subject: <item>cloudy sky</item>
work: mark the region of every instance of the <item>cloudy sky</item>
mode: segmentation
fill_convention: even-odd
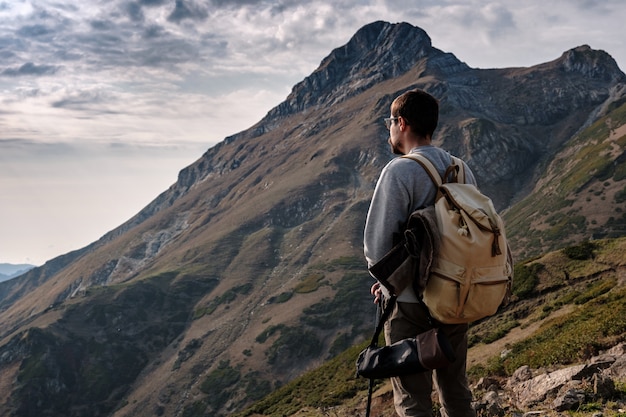
[[[128,219],[176,181],[177,172],[201,156],[204,151],[226,137],[250,127],[287,96],[293,85],[311,73],[334,48],[345,44],[360,27],[377,20],[408,22],[426,30],[436,48],[452,53],[474,68],[529,66],[556,59],[566,50],[585,44],[613,55],[622,70],[626,69],[626,9],[622,0],[554,0],[548,6],[544,0],[509,1],[467,0],[123,0],[0,0],[0,262],[41,264],[50,259],[89,244]]]

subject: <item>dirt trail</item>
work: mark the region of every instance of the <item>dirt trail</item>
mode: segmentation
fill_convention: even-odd
[[[626,135],[626,124],[621,126],[616,129],[613,129],[611,130],[609,138],[613,140],[615,140],[621,137],[622,136]]]

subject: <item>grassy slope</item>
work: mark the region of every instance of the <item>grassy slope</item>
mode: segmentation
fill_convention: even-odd
[[[589,238],[614,238],[626,234],[626,212],[623,208],[626,200],[626,110],[626,104],[622,104],[569,141],[550,163],[532,193],[504,213],[509,238],[515,242],[516,255],[521,259],[578,243]]]
[[[484,376],[504,377],[509,375],[524,363],[534,368],[553,368],[583,361],[626,338],[626,238],[587,243],[554,252],[517,265],[516,297],[510,305],[496,316],[472,325],[470,332],[471,346],[468,361],[473,364],[468,371],[473,382]],[[367,380],[354,377],[354,360],[364,345],[352,347],[330,361],[274,392],[237,416],[321,416],[325,415],[344,416],[360,414],[364,406],[367,393]],[[375,406],[380,407],[380,416],[392,415],[388,383],[378,380]],[[502,359],[500,354],[502,345],[510,352]]]

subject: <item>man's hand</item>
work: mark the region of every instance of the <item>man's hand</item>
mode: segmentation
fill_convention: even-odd
[[[370,290],[371,294],[375,297],[374,302],[376,304],[377,304],[381,301],[382,297],[382,291],[380,287],[380,284],[381,283],[377,282],[372,285],[372,286]]]

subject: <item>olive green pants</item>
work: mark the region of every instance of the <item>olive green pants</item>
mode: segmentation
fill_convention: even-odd
[[[395,410],[400,417],[432,417],[432,400],[433,382],[439,396],[442,417],[475,417],[475,413],[471,405],[472,395],[468,385],[466,373],[467,343],[468,324],[460,325],[440,325],[442,329],[448,337],[456,354],[456,360],[448,367],[407,376],[391,378],[393,389]],[[390,344],[403,339],[413,337],[431,328],[424,306],[417,303],[407,303],[397,302],[391,315],[385,324],[385,335],[386,343]]]

